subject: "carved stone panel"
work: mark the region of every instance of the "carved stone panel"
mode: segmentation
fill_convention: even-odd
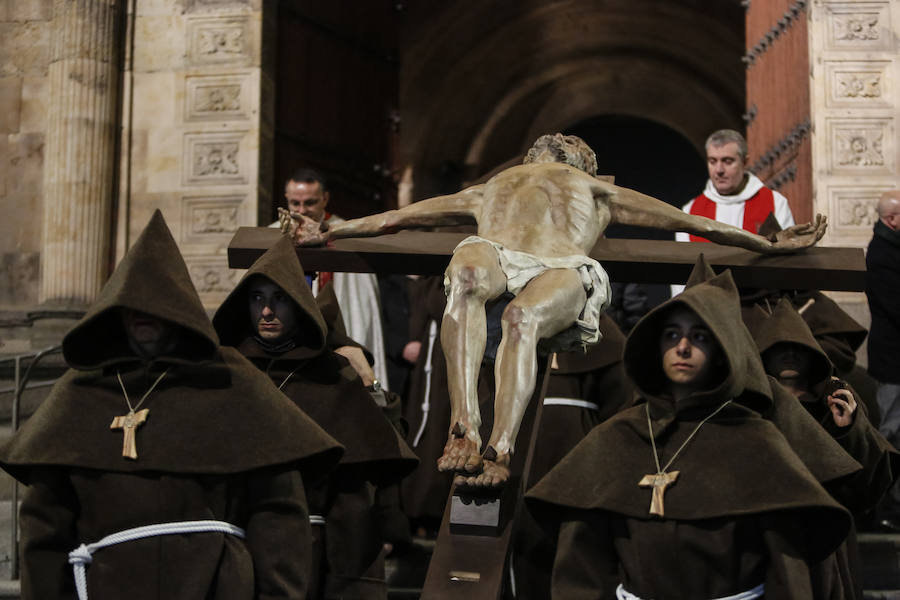
[[[186,80],[185,107],[185,121],[203,121],[246,120],[250,118],[249,94],[251,89],[246,76],[239,75],[221,76],[201,75],[203,76],[188,76]]]
[[[228,294],[235,287],[244,271],[229,268],[227,264],[227,258],[223,255],[204,257],[185,257],[191,278],[205,304],[210,300],[221,298]]]
[[[189,185],[225,185],[242,184],[247,182],[245,162],[241,154],[241,145],[246,132],[231,132],[229,133],[189,133],[185,135],[184,150],[184,184]]]
[[[242,195],[184,197],[182,204],[182,242],[186,244],[222,244],[228,241],[241,224],[241,204],[246,198]]]
[[[829,5],[827,9],[827,44],[830,49],[845,50],[859,49],[864,51],[877,50],[889,50],[892,46],[892,37],[890,27],[890,4],[886,2],[856,3],[852,3]]]
[[[828,131],[830,169],[832,173],[847,171],[883,173],[893,172],[893,140],[891,134],[890,119],[836,120],[828,120]]]
[[[826,97],[826,106],[835,108],[850,107],[864,107],[881,108],[889,106],[891,97],[887,72],[890,62],[886,61],[854,62],[844,61],[834,61],[826,64],[825,71],[827,96]]]
[[[881,194],[891,188],[884,185],[856,185],[852,186],[831,186],[828,191],[830,212],[832,216],[829,221],[831,236],[839,238],[857,237],[867,240],[871,235],[872,228],[877,218],[877,208],[878,200]]]
[[[244,8],[245,9],[249,8],[250,0],[186,0],[185,12],[191,13],[196,12],[210,12],[227,9],[231,10]]]
[[[195,19],[188,21],[187,27],[188,43],[188,63],[196,65],[223,64],[247,64],[251,58],[251,39],[250,24],[249,19],[238,17]]]

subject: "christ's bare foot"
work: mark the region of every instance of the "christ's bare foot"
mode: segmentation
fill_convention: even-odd
[[[509,480],[510,474],[510,453],[498,454],[490,445],[484,454],[482,471],[480,474],[469,476],[459,475],[454,479],[454,483],[459,486],[486,488],[495,488],[502,487]]]
[[[476,473],[480,471],[482,464],[482,459],[479,453],[479,443],[466,437],[466,431],[463,425],[456,423],[451,431],[442,456],[437,461],[438,471],[453,471],[467,473]]]

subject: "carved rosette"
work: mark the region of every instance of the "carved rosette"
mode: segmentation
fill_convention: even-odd
[[[244,271],[229,268],[225,256],[197,258],[186,258],[190,275],[193,282],[201,296],[224,297],[236,286]]]
[[[40,302],[85,305],[95,298],[106,278],[109,253],[112,186],[115,158],[116,128],[118,93],[119,26],[121,3],[115,0],[80,0],[76,2],[55,0],[52,26],[50,63],[48,68],[49,98],[44,165],[43,194],[46,199],[43,212]]]
[[[872,228],[877,219],[877,206],[880,195],[889,188],[876,185],[846,185],[842,186],[834,186],[829,189],[829,205],[831,217],[830,226],[835,234],[845,239],[854,240],[861,244],[867,243],[872,233]]]
[[[238,183],[246,183],[246,178],[242,169],[241,142],[244,137],[244,131],[224,134],[185,134],[185,184],[227,185]]]
[[[831,147],[830,151],[831,169],[833,173],[860,171],[879,173],[888,173],[894,168],[891,151],[894,145],[891,139],[889,121],[880,119],[849,121],[835,120],[829,121]]]
[[[182,222],[184,225],[182,231],[182,242],[186,244],[212,244],[219,246],[228,241],[242,223],[241,204],[246,199],[244,195],[188,197],[183,200]]]
[[[877,49],[889,49],[892,45],[890,30],[890,6],[889,2],[879,2],[855,3],[830,3],[826,5],[829,12],[827,28],[828,46],[833,49],[849,49],[856,48]]]
[[[190,121],[210,121],[247,120],[249,116],[248,100],[246,91],[247,85],[246,76],[235,76],[201,75],[187,77],[186,81],[185,108],[185,120]]]
[[[248,19],[237,17],[211,18],[193,19],[188,22],[188,58],[190,63],[197,65],[222,64],[243,64],[249,61],[251,57],[250,48],[252,42],[249,23]]]

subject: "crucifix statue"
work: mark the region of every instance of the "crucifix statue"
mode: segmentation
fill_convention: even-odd
[[[149,411],[150,410],[145,408],[136,412],[132,411],[125,415],[116,416],[110,425],[110,429],[122,429],[124,434],[123,443],[122,456],[134,460],[138,458],[136,443],[136,429],[146,421]]]
[[[319,245],[336,238],[375,236],[405,228],[468,224],[477,224],[477,235],[464,239],[455,249],[444,277],[448,303],[442,322],[441,339],[447,358],[451,412],[448,440],[437,468],[458,473],[457,483],[478,487],[501,487],[510,477],[509,465],[517,433],[536,381],[538,341],[549,352],[581,347],[598,341],[597,318],[609,302],[609,280],[601,265],[587,255],[610,223],[617,223],[688,232],[721,244],[743,247],[761,253],[786,253],[813,245],[825,234],[825,217],[817,216],[814,223],[791,227],[768,238],[702,217],[690,215],[655,198],[597,179],[595,154],[579,137],[558,134],[541,136],[532,146],[522,164],[505,169],[487,181],[453,194],[427,199],[399,209],[344,222],[324,230],[319,222],[281,210],[282,229],[300,245]],[[505,294],[513,295],[501,318],[502,337],[495,364],[495,418],[492,433],[482,454],[477,379],[486,344],[485,304]]]

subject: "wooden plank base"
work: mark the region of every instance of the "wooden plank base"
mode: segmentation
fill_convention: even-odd
[[[517,437],[517,448],[526,450],[513,454],[510,479],[500,491],[487,490],[474,492],[453,486],[450,492],[423,589],[422,597],[431,600],[498,600],[502,592],[508,556],[510,549],[517,515],[521,508],[524,494],[522,474],[529,471],[535,444],[535,433],[539,430],[540,417],[549,377],[549,360],[542,358],[539,362],[539,377]]]

